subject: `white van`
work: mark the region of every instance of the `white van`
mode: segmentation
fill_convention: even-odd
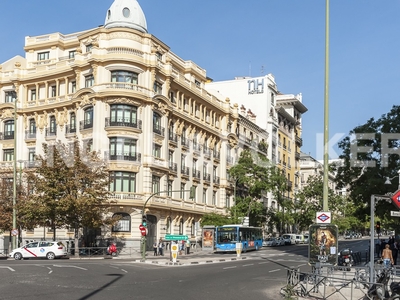
[[[285,234],[283,235],[282,236],[282,237],[285,243],[285,245],[295,245],[296,243],[296,235],[294,234]]]
[[[296,235],[295,238],[295,243],[298,244],[304,244],[305,242],[305,240],[304,235],[300,234],[298,235]]]

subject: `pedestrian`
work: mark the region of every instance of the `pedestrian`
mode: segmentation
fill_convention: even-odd
[[[163,247],[164,249],[164,244],[161,238],[160,239],[158,244],[158,248],[159,254],[160,256],[164,256],[163,249],[164,251]]]
[[[389,268],[391,263],[393,266],[394,262],[392,254],[392,250],[391,252],[390,247],[388,243],[387,245],[386,243],[385,248],[382,252],[382,256],[383,262],[385,268]]]
[[[157,242],[154,242],[153,245],[154,255],[152,256],[157,256],[158,255],[157,250],[158,252],[158,247]]]

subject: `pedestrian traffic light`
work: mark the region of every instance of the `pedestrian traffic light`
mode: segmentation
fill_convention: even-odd
[[[143,215],[142,216],[142,225],[146,227],[147,225],[147,215],[145,214]]]
[[[380,229],[381,231],[380,225],[380,221],[377,221],[376,226],[376,230],[377,234],[380,234]]]

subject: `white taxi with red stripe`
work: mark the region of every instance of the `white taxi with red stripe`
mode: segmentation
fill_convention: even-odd
[[[33,242],[29,243],[22,247],[15,249],[11,252],[9,256],[17,260],[20,260],[24,258],[42,258],[53,259],[63,257],[67,255],[67,250],[63,243],[59,241],[40,241],[38,242]]]

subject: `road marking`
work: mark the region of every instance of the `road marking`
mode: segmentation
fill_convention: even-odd
[[[271,270],[269,271],[270,273],[280,271],[280,269],[274,269],[276,270]]]
[[[244,264],[246,265],[242,265],[242,267],[251,266],[255,265],[253,264]]]
[[[120,270],[126,273],[128,273],[126,270],[122,269]]]
[[[236,266],[231,266],[233,267],[226,267],[222,269],[229,269],[236,268]]]
[[[0,268],[3,268],[8,269],[13,272],[16,271],[10,267],[2,266],[0,266]]]
[[[83,270],[88,270],[86,269],[81,267],[70,265],[53,265],[54,267],[58,267],[62,268],[64,267],[75,268]]]
[[[261,262],[258,264],[267,264],[269,262]]]
[[[54,271],[49,267],[46,268],[50,270],[48,274],[50,274]]]

